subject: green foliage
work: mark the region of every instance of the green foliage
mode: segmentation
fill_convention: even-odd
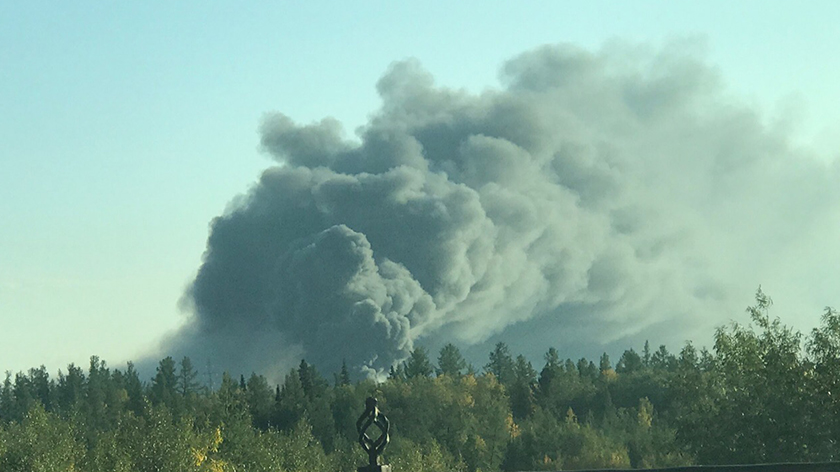
[[[308,403],[298,372],[293,368],[286,376],[277,401],[273,417],[272,424],[282,430],[289,429],[303,419]]]
[[[2,386],[0,389],[0,421],[9,421],[13,419],[17,416],[15,401],[13,391],[13,384],[11,378],[11,372],[7,371]]]
[[[611,371],[612,367],[609,356],[605,351],[600,358],[599,363],[599,371],[603,374],[604,372]]]
[[[756,295],[756,304],[746,309],[757,330],[735,324],[717,330],[715,337],[715,354],[711,371],[706,375],[698,375],[691,366],[693,355],[685,350],[680,363],[683,375],[681,388],[689,395],[685,414],[677,417],[681,436],[700,461],[706,463],[732,463],[802,461],[821,458],[820,450],[826,451],[824,439],[820,439],[824,413],[815,408],[819,390],[814,388],[814,367],[802,354],[801,335],[782,325],[780,320],[768,317],[772,301],[759,289]],[[700,391],[685,381],[692,377],[702,387]]]
[[[755,305],[748,308],[751,325],[732,324],[717,330],[712,352],[686,343],[676,356],[663,346],[652,352],[647,341],[640,354],[627,348],[614,367],[605,353],[599,361],[561,359],[556,348],[549,349],[539,375],[525,356],[513,357],[504,342],[496,345],[481,376],[467,366],[456,346],[444,346],[434,370],[424,349],[416,348],[408,362],[394,368],[389,381],[352,383],[345,364],[332,388],[313,366],[303,361],[277,387],[258,374],[236,380],[226,373],[216,391],[199,386],[192,363],[186,357],[177,365],[170,357],[162,360],[149,386],[144,385],[130,362],[125,371],[109,368],[104,361],[92,356],[87,372],[71,364],[53,380],[44,366],[7,376],[0,387],[0,471],[65,471],[106,472],[185,471],[192,472],[353,470],[367,460],[358,448],[355,424],[367,396],[375,395],[392,422],[392,442],[384,458],[397,470],[441,471],[560,470],[587,468],[654,468],[695,464],[839,460],[840,427],[840,314],[827,307],[820,324],[807,339],[768,315],[773,302],[759,288]]]
[[[84,387],[86,380],[82,370],[73,364],[68,365],[68,371],[66,376],[59,371],[59,377],[57,391],[57,395],[60,408],[63,412],[68,413],[79,408],[81,400],[84,395]]]
[[[351,383],[351,379],[347,365],[346,360],[342,360],[342,364],[341,368],[340,373],[335,375],[335,387],[350,385]]]
[[[309,424],[305,420],[297,424],[290,431],[282,433],[274,433],[267,435],[269,448],[279,450],[279,464],[282,470],[289,472],[305,472],[325,470],[329,470],[329,463],[323,450],[312,434]]]
[[[314,366],[310,365],[304,360],[302,360],[298,369],[298,373],[302,388],[305,395],[310,401],[325,395],[328,388],[328,382],[322,377]]]
[[[485,372],[493,374],[504,386],[513,381],[514,377],[514,361],[507,345],[503,342],[499,342],[489,356],[489,361],[485,368]]]
[[[521,425],[521,432],[509,445],[504,466],[504,470],[562,470],[582,468],[619,468],[630,466],[626,447],[618,439],[611,437],[589,424],[580,424],[572,413],[562,420],[544,410],[540,409],[528,420]]]
[[[812,331],[811,337],[807,344],[807,350],[809,357],[809,362],[812,367],[813,410],[824,417],[824,423],[819,425],[822,429],[813,433],[819,437],[819,443],[828,445],[835,444],[840,440],[840,396],[836,394],[840,391],[840,314],[834,309],[827,307],[822,317],[822,325]],[[840,452],[831,446],[823,448],[820,452],[823,456],[835,460],[840,459]]]
[[[618,373],[631,373],[641,371],[644,366],[642,358],[631,348],[625,351],[619,360],[615,370]]]
[[[392,423],[392,434],[394,438],[400,438],[425,447],[432,447],[432,442],[436,442],[452,457],[464,463],[468,470],[497,470],[512,432],[514,425],[511,417],[509,401],[504,389],[492,375],[478,377],[464,376],[457,378],[444,375],[436,378],[416,377],[403,382],[388,382],[378,386],[376,394]]]
[[[420,472],[466,472],[466,465],[461,461],[456,459],[434,440],[419,444],[408,439],[401,439],[397,438],[391,443],[388,458],[393,470]]]
[[[132,412],[136,415],[141,415],[148,404],[148,400],[144,394],[143,387],[138,374],[134,368],[134,364],[129,361],[126,372],[123,376],[123,382],[127,397],[127,401],[126,406],[127,410]]]
[[[61,420],[53,414],[46,412],[40,403],[36,403],[27,411],[21,423],[12,423],[0,438],[0,470],[7,472],[49,472],[74,470],[83,457],[83,448],[77,442],[71,425]]]
[[[264,376],[253,373],[247,382],[247,386],[244,393],[245,399],[254,427],[264,431],[267,430],[271,422],[271,417],[275,404],[274,392]]]
[[[455,345],[448,343],[443,347],[439,353],[437,375],[460,376],[467,367],[467,364],[460,351]]]
[[[434,373],[434,369],[431,363],[425,348],[417,347],[411,352],[409,359],[405,362],[405,375],[408,378],[423,377],[429,377]]]
[[[198,373],[193,366],[191,359],[189,357],[185,357],[180,360],[177,381],[176,392],[185,398],[187,398],[197,393],[199,384],[197,380]]]
[[[532,365],[524,356],[519,355],[516,360],[514,367],[514,378],[512,382],[508,387],[508,391],[510,398],[512,415],[516,419],[524,418],[530,415],[534,410],[536,403],[535,392],[537,388],[537,374]]]
[[[582,374],[576,365],[570,361],[561,363],[558,353],[554,348],[550,348],[545,357],[546,363],[540,373],[538,381],[537,404],[553,414],[558,418],[563,418],[569,408],[578,412],[587,413],[595,408],[596,386],[594,382],[598,379],[589,372],[589,362]]]
[[[162,404],[173,410],[177,410],[179,402],[179,398],[177,390],[178,382],[176,371],[176,364],[172,357],[166,357],[160,361],[159,365],[156,370],[156,376],[153,378],[149,397],[151,401],[154,405]]]
[[[654,406],[646,397],[639,399],[638,407],[634,410],[635,418],[629,415],[626,429],[629,464],[634,468],[658,468],[690,465],[692,458],[677,446],[675,429],[665,425],[660,425]]]

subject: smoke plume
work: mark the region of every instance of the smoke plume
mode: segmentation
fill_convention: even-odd
[[[840,261],[834,238],[838,231],[838,169],[792,146],[784,121],[768,122],[756,111],[729,98],[716,70],[675,43],[660,50],[613,45],[594,53],[569,46],[545,47],[517,56],[502,67],[502,88],[475,94],[436,86],[433,77],[414,60],[394,63],[376,85],[383,104],[353,140],[345,137],[340,123],[330,118],[304,126],[279,113],[268,116],[261,127],[261,145],[277,162],[212,225],[202,264],[185,297],[194,311],[189,323],[165,342],[165,350],[204,358],[233,371],[271,371],[304,357],[326,372],[336,371],[343,360],[358,371],[381,372],[406,357],[416,342],[448,339],[469,346],[505,331],[556,345],[583,342],[601,344],[653,329],[680,341],[739,312],[758,284],[775,281],[781,292],[807,297],[837,277],[818,268]],[[800,274],[812,275],[797,286]]]

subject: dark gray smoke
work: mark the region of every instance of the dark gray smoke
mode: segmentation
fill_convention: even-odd
[[[715,70],[675,45],[658,51],[613,47],[594,53],[567,46],[540,48],[513,59],[503,67],[503,88],[477,94],[437,87],[431,75],[413,61],[395,63],[377,85],[383,105],[359,133],[360,142],[346,139],[335,119],[301,126],[280,113],[267,117],[261,129],[263,147],[280,164],[265,171],[256,185],[213,223],[203,263],[186,296],[195,313],[189,324],[165,343],[168,351],[211,357],[218,367],[247,372],[276,370],[303,357],[330,373],[344,360],[358,369],[379,373],[407,356],[416,340],[452,339],[465,344],[480,342],[518,324],[534,330],[534,340],[604,343],[650,329],[680,330],[671,337],[681,340],[737,313],[759,283],[787,279],[776,273],[840,260],[832,235],[838,234],[838,170],[792,147],[782,126],[764,123],[758,113],[727,98]]]

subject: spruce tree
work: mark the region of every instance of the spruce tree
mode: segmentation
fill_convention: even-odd
[[[444,346],[440,351],[438,359],[438,364],[437,375],[446,375],[454,377],[460,377],[467,366],[466,362],[457,347],[450,343]]]
[[[340,373],[336,376],[335,383],[336,386],[349,385],[351,384],[351,380],[348,368],[345,360],[343,358]]]
[[[185,356],[181,361],[179,366],[177,391],[183,398],[197,392],[198,388],[198,380],[197,382],[198,373],[194,368],[190,358]]]
[[[503,386],[510,384],[514,378],[514,362],[507,345],[503,342],[498,342],[489,356],[489,362],[485,367],[485,371],[493,374]]]
[[[152,403],[156,405],[161,404],[167,405],[171,409],[176,406],[177,390],[177,381],[176,366],[175,362],[171,356],[168,356],[161,360],[157,368],[155,377],[153,378],[149,396]]]
[[[412,352],[405,364],[405,374],[407,378],[424,377],[429,377],[433,374],[434,370],[430,361],[426,350],[421,347],[416,347]]]

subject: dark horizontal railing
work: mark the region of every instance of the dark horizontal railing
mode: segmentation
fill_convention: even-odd
[[[795,463],[773,464],[728,465],[700,466],[689,466],[668,468],[646,469],[594,469],[580,470],[576,472],[632,472],[674,472],[840,472],[840,462],[823,462],[821,463]]]

